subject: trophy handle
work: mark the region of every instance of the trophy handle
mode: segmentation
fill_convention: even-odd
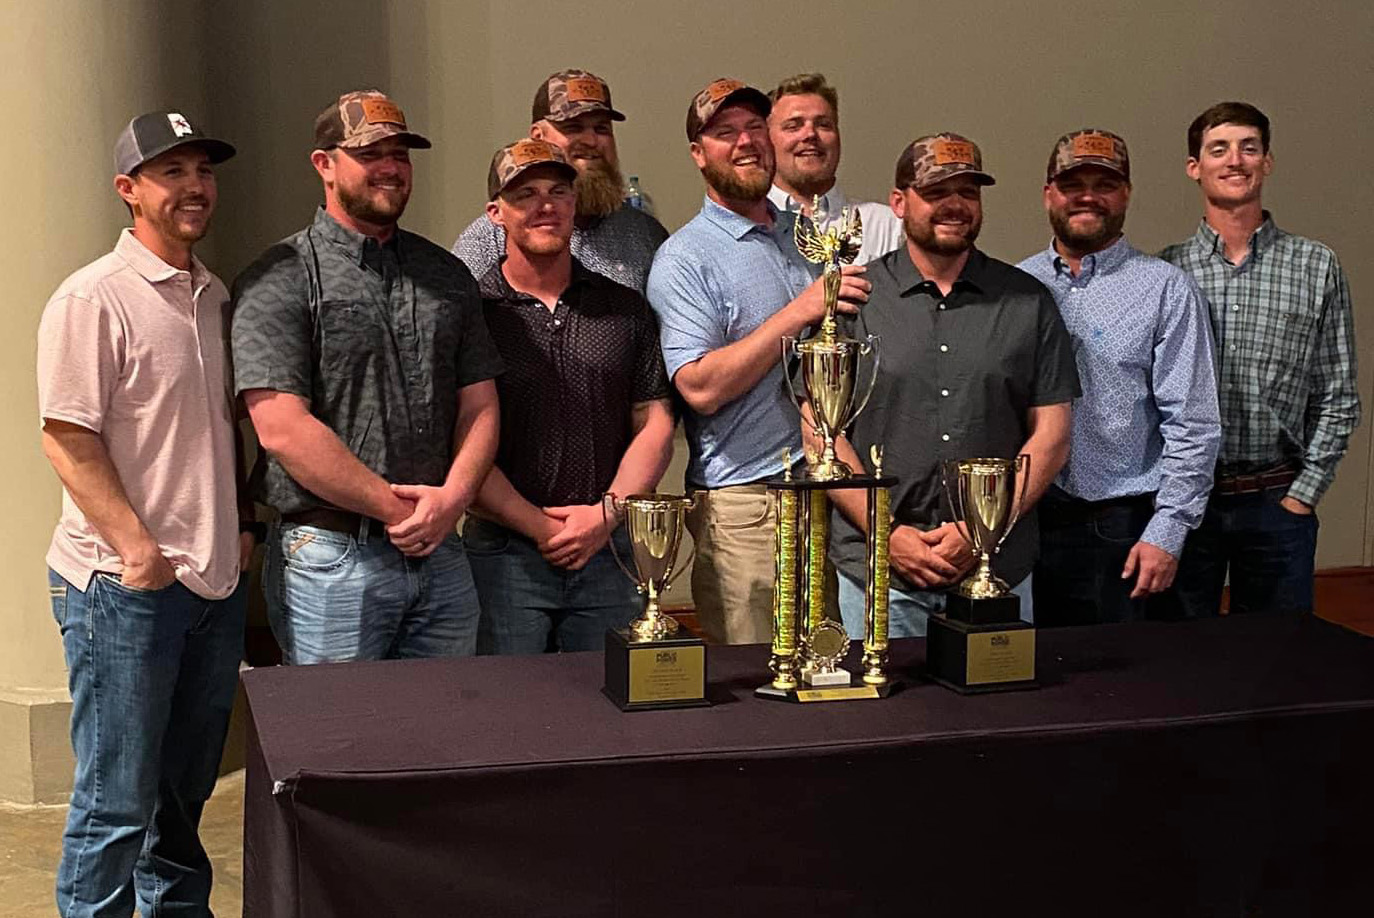
[[[1028,486],[1031,463],[1031,454],[1022,453],[1015,459],[1015,471],[1019,480],[1019,492],[1011,520],[1005,531],[993,551],[999,550],[1023,514],[1025,505],[1026,494]]]
[[[663,584],[665,590],[678,580],[681,575],[691,564],[695,557],[696,551],[696,543],[693,539],[686,562],[675,567]],[[694,491],[684,510],[683,526],[686,530],[685,515],[695,511],[701,503],[706,492],[702,490]]]
[[[603,518],[612,532],[621,524],[617,523],[613,528],[609,526],[611,520],[606,508],[609,501],[613,511],[619,517],[622,504],[618,504],[615,494],[609,492],[604,494],[601,503]],[[629,570],[619,555],[615,545],[615,540],[612,535],[608,540],[612,555],[616,563],[629,579],[635,584],[638,591],[643,592],[637,576]]]
[[[860,349],[861,354],[871,353],[873,357],[869,382],[865,394],[857,407],[848,415],[847,424],[851,424],[866,407],[870,399],[875,387],[880,364],[880,336],[870,334]]]
[[[966,507],[962,493],[958,488],[959,477],[957,467],[958,460],[947,460],[940,460],[940,469],[942,481],[954,517],[952,521],[956,530],[974,552],[980,552],[970,536],[965,519],[965,511]],[[951,478],[955,484],[951,488]],[[954,470],[952,476],[951,476],[951,466]]]
[[[782,367],[784,375],[784,380],[791,397],[791,402],[800,415],[802,404],[805,400],[798,396],[788,365],[795,355],[796,338],[784,335],[781,339],[782,355]]]

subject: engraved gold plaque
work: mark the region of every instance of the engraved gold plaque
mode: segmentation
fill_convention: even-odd
[[[969,686],[988,685],[1000,683],[1027,681],[1035,678],[1035,630],[1031,628],[1003,631],[994,631],[970,634],[967,639],[966,682]]]
[[[634,703],[677,701],[700,698],[704,695],[705,646],[656,647],[652,645],[630,647],[629,653],[629,702]]]

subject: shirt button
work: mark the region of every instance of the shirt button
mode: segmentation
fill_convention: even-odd
[[[1229,345],[1229,350],[1233,352],[1235,352],[1236,351],[1238,346],[1236,344],[1233,344]]]
[[[942,311],[946,309],[946,304],[942,302],[938,304],[937,309]]]
[[[950,439],[950,435],[946,433],[941,436],[942,441],[948,442]]]
[[[1234,305],[1231,307],[1233,312],[1235,311],[1239,311],[1240,307],[1239,305]]]
[[[941,394],[943,397],[947,397],[950,395],[950,391],[946,388],[947,389],[941,389]]]
[[[949,348],[947,344],[941,344],[938,349],[942,352],[948,352]]]
[[[558,327],[562,324],[560,319],[555,319],[553,323],[554,327]]]

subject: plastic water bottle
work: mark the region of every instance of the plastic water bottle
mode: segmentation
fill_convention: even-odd
[[[638,175],[630,175],[625,200],[630,206],[652,215],[654,210],[651,198],[643,191],[639,183]]]

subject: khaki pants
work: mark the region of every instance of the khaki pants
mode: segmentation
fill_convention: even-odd
[[[697,545],[691,583],[696,616],[709,642],[732,644],[771,643],[772,631],[776,506],[762,483],[696,491],[698,507],[688,515],[687,526]],[[838,619],[837,584],[833,568],[827,560],[825,585],[828,615]]]

